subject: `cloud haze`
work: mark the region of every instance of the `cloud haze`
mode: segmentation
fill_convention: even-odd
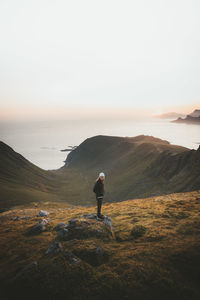
[[[44,0],[26,1],[2,0],[0,4],[0,32],[1,36],[0,59],[0,100],[1,118],[30,116],[57,115],[77,114],[83,115],[107,111],[107,114],[114,112],[118,113],[122,110],[129,114],[131,109],[139,113],[143,110],[153,113],[160,110],[187,109],[194,107],[200,102],[200,34],[200,2],[193,0],[170,0],[110,1],[80,1]]]

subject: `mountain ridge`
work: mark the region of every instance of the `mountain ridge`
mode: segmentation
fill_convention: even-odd
[[[73,205],[91,205],[95,199],[92,189],[94,182],[97,177],[99,172],[104,171],[106,175],[105,202],[116,202],[139,197],[141,198],[176,192],[190,191],[200,188],[200,175],[199,151],[176,145],[171,145],[168,141],[150,136],[141,135],[134,137],[127,137],[98,135],[86,139],[68,154],[64,166],[56,170],[51,170],[47,171],[37,167],[4,143],[0,143],[0,186],[1,190],[0,203],[0,209],[8,208],[16,204],[23,204],[38,201],[63,201]]]
[[[177,119],[170,122],[179,123],[195,124],[198,124],[196,125],[200,124],[200,111],[199,109],[195,109],[193,112],[185,116],[187,117],[183,118],[180,117]]]
[[[65,174],[77,171],[77,167],[84,175],[84,170],[88,169],[84,176],[89,176],[94,178],[97,172],[103,170],[108,177],[109,187],[109,194],[105,195],[105,199],[112,202],[128,199],[132,197],[147,197],[156,194],[163,194],[174,191],[185,191],[198,188],[200,184],[199,168],[196,164],[192,170],[190,164],[194,161],[199,161],[199,152],[194,151],[187,148],[175,145],[171,145],[168,141],[164,141],[153,137],[148,137],[140,136],[132,138],[112,137],[111,138],[105,137],[105,143],[103,142],[104,136],[100,135],[86,140],[79,146],[69,154],[66,160],[66,165],[59,170]],[[184,180],[191,178],[189,186],[184,185]],[[165,175],[166,169],[171,167],[171,170]],[[162,161],[166,164],[159,167]],[[168,178],[170,173],[173,178]],[[89,184],[92,185],[91,179]],[[181,172],[178,177],[178,172]]]

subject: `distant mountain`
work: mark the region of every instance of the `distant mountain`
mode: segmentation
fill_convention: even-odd
[[[197,109],[195,110],[190,114],[189,115],[189,116],[194,117],[200,117],[200,110]]]
[[[156,118],[167,119],[171,119],[181,117],[185,117],[186,115],[179,113],[173,112],[170,112],[162,114],[153,116]]]
[[[196,124],[200,124],[200,110],[197,109],[192,112],[192,113],[187,115],[185,119],[184,117],[184,119],[180,117],[176,120],[174,120],[171,122],[180,123]]]
[[[200,188],[200,146],[198,150],[191,150],[187,148],[171,144],[167,141],[150,136],[123,137],[115,136],[98,135],[87,139],[74,149],[68,154],[64,166],[56,170],[46,171],[37,167],[4,143],[0,143],[0,187],[1,191],[0,200],[0,208],[3,209],[14,205],[42,201],[63,201],[75,205],[79,204],[84,205],[90,205],[96,201],[95,196],[92,190],[95,180],[101,171],[105,172],[106,177],[105,184],[105,196],[104,201],[109,202],[116,202],[136,198],[149,197],[155,195],[160,195],[175,192],[179,192],[196,190]]]

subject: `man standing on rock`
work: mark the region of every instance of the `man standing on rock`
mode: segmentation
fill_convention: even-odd
[[[97,216],[102,219],[105,217],[101,214],[101,209],[103,198],[105,192],[104,189],[104,185],[105,175],[102,171],[99,175],[99,177],[97,178],[93,188],[93,192],[96,194],[97,206]]]

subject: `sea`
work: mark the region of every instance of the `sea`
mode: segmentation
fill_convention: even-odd
[[[39,167],[46,170],[54,170],[62,167],[69,152],[62,152],[61,150],[74,146],[77,146],[88,138],[97,135],[104,135],[133,137],[139,135],[148,135],[160,138],[168,141],[172,144],[184,146],[190,149],[197,149],[200,144],[200,125],[173,123],[169,119],[147,118],[142,119],[84,119],[75,120],[70,119],[64,120],[24,121],[23,122],[5,121],[0,121],[0,140],[7,144],[30,161]]]

